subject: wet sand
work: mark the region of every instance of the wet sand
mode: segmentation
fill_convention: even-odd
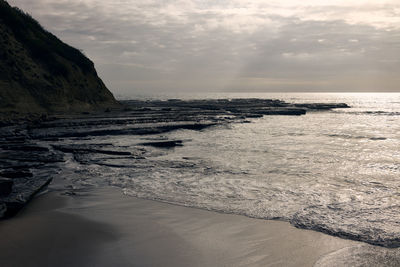
[[[84,195],[74,196],[63,196],[57,191],[40,196],[14,218],[0,222],[0,266],[7,266],[312,266],[319,260],[323,265],[330,266],[343,259],[343,252],[347,253],[354,250],[365,251],[371,246],[354,241],[346,240],[312,231],[298,229],[285,222],[254,219],[236,215],[224,214],[124,196],[119,190],[112,188],[94,190]]]

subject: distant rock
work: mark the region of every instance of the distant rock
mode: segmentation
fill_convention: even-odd
[[[79,112],[100,109],[104,111],[119,104],[97,75],[93,62],[83,55],[81,51],[64,43],[51,33],[42,28],[40,24],[29,15],[17,8],[13,8],[5,0],[0,0],[0,119],[34,114]]]
[[[296,107],[312,109],[319,110],[328,110],[336,108],[350,108],[350,106],[345,103],[301,103],[297,104],[292,104]]]

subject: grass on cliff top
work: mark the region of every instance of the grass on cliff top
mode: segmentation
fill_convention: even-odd
[[[0,0],[0,22],[6,25],[14,34],[16,39],[24,45],[28,50],[33,58],[37,60],[43,64],[49,72],[55,75],[68,76],[68,68],[57,59],[57,55],[69,61],[75,63],[85,74],[93,70],[94,70],[93,63],[87,58],[77,49],[70,46],[64,43],[55,36],[46,30],[34,19],[28,14],[16,7],[11,7],[5,0]]]

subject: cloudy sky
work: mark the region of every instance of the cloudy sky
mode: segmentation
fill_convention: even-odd
[[[21,8],[31,14],[47,29],[69,44],[81,49],[93,60],[100,75],[108,87],[116,94],[123,94],[127,92],[200,91],[350,91],[400,91],[400,0],[394,0],[243,0],[38,0],[9,0],[10,4]]]

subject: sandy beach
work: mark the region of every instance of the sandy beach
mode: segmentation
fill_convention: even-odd
[[[0,258],[1,266],[313,266],[317,261],[324,266],[360,264],[379,260],[379,255],[385,255],[386,263],[393,266],[396,262],[390,255],[391,250],[365,245],[359,242],[341,239],[312,231],[298,229],[285,222],[254,219],[235,215],[224,214],[124,196],[118,189],[106,188],[92,191],[86,194],[77,196],[64,196],[57,192],[52,192],[38,197],[15,218],[0,222]]]

